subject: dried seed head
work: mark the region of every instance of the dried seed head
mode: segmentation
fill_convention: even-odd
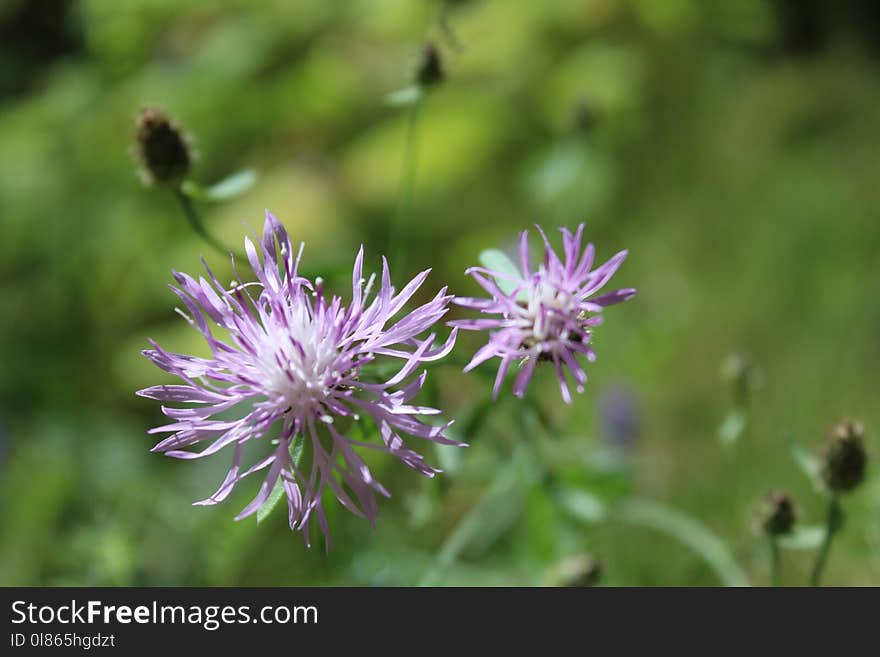
[[[180,183],[189,171],[193,159],[189,144],[189,140],[180,128],[166,116],[163,111],[155,108],[144,108],[137,117],[135,137],[135,154],[141,165],[142,177],[147,184],[153,184],[174,186]]]
[[[829,489],[835,492],[846,492],[854,489],[864,480],[867,462],[867,454],[864,442],[864,429],[861,423],[850,420],[843,420],[831,431],[830,442],[825,454],[822,473],[825,482]]]
[[[423,47],[422,58],[416,73],[416,82],[423,87],[431,87],[443,81],[445,77],[440,51],[434,43],[428,43]]]
[[[780,536],[789,534],[793,529],[797,518],[797,514],[793,500],[786,493],[774,492],[767,498],[762,515],[762,528],[765,533],[771,536]]]

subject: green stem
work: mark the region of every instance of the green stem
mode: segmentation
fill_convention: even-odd
[[[776,537],[771,535],[769,537],[769,541],[771,557],[771,578],[772,586],[777,587],[782,587],[782,573],[779,546]]]
[[[389,240],[393,266],[400,270],[405,270],[406,238],[409,234],[407,219],[411,209],[414,190],[417,165],[419,125],[423,98],[421,95],[410,107],[408,116],[405,151],[396,211],[391,227],[391,233]]]
[[[188,222],[195,232],[207,243],[224,256],[228,256],[232,252],[226,248],[206,230],[190,198],[178,187],[174,193],[181,206],[183,212]]]
[[[837,532],[840,528],[842,513],[837,495],[832,494],[829,503],[824,538],[819,552],[810,579],[810,585],[816,587],[821,586],[821,579],[825,569],[833,540]]]
[[[463,47],[449,20],[449,13],[447,4],[441,1],[437,22],[438,26],[452,49],[457,52],[463,52]]]

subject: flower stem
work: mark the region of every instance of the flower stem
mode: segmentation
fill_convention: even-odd
[[[833,538],[841,527],[842,513],[837,495],[832,493],[829,502],[824,538],[813,569],[810,579],[810,585],[816,587],[821,586],[821,580],[828,558]]]
[[[178,187],[174,192],[175,196],[179,202],[182,210],[188,222],[195,232],[206,242],[217,251],[225,256],[229,255],[231,251],[225,247],[206,230],[190,198]]]
[[[448,6],[445,2],[441,2],[437,22],[439,28],[446,39],[450,47],[457,52],[462,52],[464,49],[455,31],[450,22]]]
[[[782,572],[780,554],[778,542],[776,537],[772,535],[769,538],[769,542],[771,558],[771,578],[772,586],[777,587],[782,587]]]
[[[419,96],[412,104],[409,109],[403,166],[395,214],[391,226],[391,233],[389,237],[390,251],[392,255],[392,264],[399,270],[404,270],[407,238],[409,234],[407,219],[411,210],[415,183],[417,165],[419,126],[423,97]]]

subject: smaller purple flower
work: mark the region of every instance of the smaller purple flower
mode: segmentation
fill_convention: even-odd
[[[555,367],[564,401],[571,404],[571,396],[565,372],[573,378],[578,392],[583,392],[587,377],[579,361],[580,357],[592,362],[596,356],[591,344],[592,330],[602,322],[601,313],[604,307],[628,300],[636,294],[636,289],[625,288],[595,296],[608,282],[626,257],[628,251],[621,251],[593,270],[595,251],[592,243],[581,249],[584,224],[580,224],[575,234],[563,227],[563,260],[554,251],[542,229],[536,226],[544,241],[544,260],[535,270],[531,269],[527,231],[520,233],[519,251],[520,263],[519,269],[500,251],[486,251],[480,259],[488,267],[472,267],[466,270],[491,298],[456,297],[454,303],[492,317],[451,321],[451,326],[467,330],[489,331],[489,342],[475,353],[465,372],[496,356],[501,359],[493,390],[496,400],[502,383],[511,366],[517,361],[520,368],[512,387],[516,397],[523,397],[538,363],[549,362]]]

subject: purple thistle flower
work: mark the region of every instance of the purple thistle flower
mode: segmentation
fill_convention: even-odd
[[[543,361],[552,362],[555,367],[564,401],[571,404],[571,396],[565,374],[566,369],[573,378],[578,392],[583,392],[587,377],[577,358],[582,355],[589,361],[595,360],[595,353],[590,344],[593,328],[602,322],[602,308],[631,299],[636,293],[635,289],[627,288],[595,296],[607,283],[626,257],[628,251],[622,251],[591,272],[596,249],[590,243],[581,251],[581,241],[584,227],[582,223],[575,234],[563,227],[564,262],[556,255],[541,227],[536,226],[544,241],[544,261],[535,271],[531,270],[527,231],[521,232],[519,246],[520,268],[496,251],[492,259],[502,268],[471,267],[466,271],[492,298],[456,297],[453,303],[497,317],[451,321],[449,325],[468,330],[489,330],[489,342],[476,352],[464,371],[469,371],[493,357],[501,359],[493,390],[496,399],[505,376],[514,362],[521,362],[513,387],[516,397],[523,397],[537,364]]]
[[[153,429],[149,433],[172,433],[151,450],[184,460],[208,456],[233,445],[232,465],[217,492],[195,505],[211,505],[223,501],[242,478],[261,470],[268,470],[257,495],[235,519],[247,518],[266,503],[279,480],[287,499],[290,529],[301,531],[309,545],[309,520],[315,517],[321,531],[328,537],[327,519],[322,504],[322,492],[328,487],[345,509],[374,523],[378,510],[374,493],[390,496],[353,448],[357,446],[385,452],[429,477],[440,471],[426,464],[421,455],[407,447],[401,433],[444,444],[461,444],[444,436],[449,425],[434,426],[423,423],[417,416],[438,414],[440,410],[409,404],[422,387],[427,373],[415,374],[420,364],[442,358],[453,348],[455,329],[443,345],[435,345],[433,333],[418,339],[446,313],[451,299],[444,287],[432,300],[404,315],[401,310],[422,284],[430,270],[423,271],[396,294],[385,258],[379,289],[370,299],[375,278],[363,279],[363,247],[358,252],[353,268],[351,304],[346,307],[339,296],[327,297],[320,278],[314,284],[297,274],[303,245],[295,256],[287,232],[274,216],[268,212],[259,250],[249,238],[244,239],[247,257],[258,281],[224,288],[203,261],[209,279],[173,273],[179,287],[171,286],[190,313],[183,316],[201,332],[213,352],[209,359],[169,352],[150,340],[154,348],[142,352],[160,368],[181,378],[183,385],[159,385],[139,391],[139,395],[160,401],[195,404],[184,408],[162,406],[162,410],[173,422]],[[361,418],[368,415],[379,429],[382,445],[346,437],[344,426]],[[364,367],[381,357],[398,360],[400,366],[392,377],[366,381]],[[267,455],[249,468],[242,465],[244,445],[262,440],[273,445]],[[304,448],[311,461],[310,467],[293,455]],[[228,339],[215,338],[210,323],[218,326]],[[187,449],[199,443],[209,443],[200,452]],[[272,428],[281,429],[274,441],[267,435]],[[235,419],[217,416],[227,411],[239,414]]]

